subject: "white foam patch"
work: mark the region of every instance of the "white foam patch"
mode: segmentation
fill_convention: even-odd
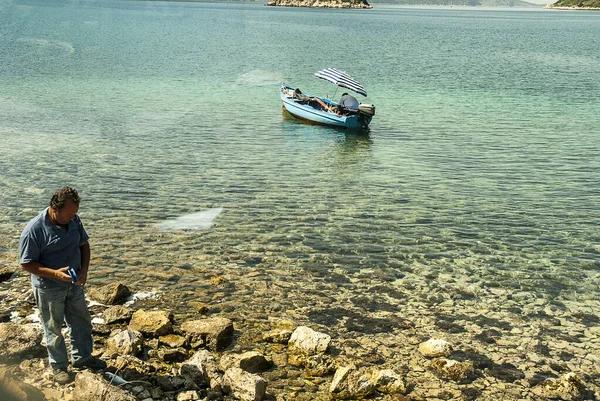
[[[212,208],[199,212],[185,215],[156,224],[157,227],[162,230],[181,230],[204,229],[208,229],[213,225],[216,218],[223,210],[223,208]]]
[[[129,306],[133,304],[137,301],[141,300],[158,298],[159,294],[157,291],[152,291],[150,292],[139,292],[132,295],[126,299],[124,304],[125,306]]]
[[[102,318],[96,317],[91,320],[91,322],[94,324],[98,324],[102,325],[105,324],[105,320]]]

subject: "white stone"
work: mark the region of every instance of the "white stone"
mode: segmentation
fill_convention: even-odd
[[[266,381],[258,375],[249,373],[239,368],[234,367],[227,370],[224,375],[223,380],[223,389],[234,397],[243,401],[260,401],[264,398],[266,391]]]
[[[448,356],[452,353],[453,349],[452,345],[448,342],[444,340],[436,338],[432,338],[427,341],[420,344],[419,347],[419,352],[426,357],[433,357]]]
[[[325,352],[329,345],[331,338],[329,335],[315,331],[306,326],[300,326],[293,332],[288,345],[292,352],[297,352],[309,355],[312,355]]]

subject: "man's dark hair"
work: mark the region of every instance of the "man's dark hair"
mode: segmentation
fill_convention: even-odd
[[[52,197],[50,201],[50,207],[60,210],[65,206],[68,201],[72,201],[78,204],[80,203],[80,198],[76,190],[71,187],[66,186],[57,190]]]

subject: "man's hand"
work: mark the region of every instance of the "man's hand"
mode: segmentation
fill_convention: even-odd
[[[81,287],[84,287],[87,281],[87,272],[80,271],[78,275],[78,279],[79,279],[75,284]]]
[[[69,266],[68,266],[55,270],[56,272],[56,278],[62,281],[72,282],[71,281],[71,276],[66,272],[69,268]]]

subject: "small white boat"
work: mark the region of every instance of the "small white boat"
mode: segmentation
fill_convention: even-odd
[[[290,114],[296,118],[317,124],[339,127],[352,128],[367,128],[371,121],[375,113],[375,105],[360,103],[357,110],[349,110],[342,107],[334,101],[324,97],[316,96],[302,92],[299,88],[295,88],[282,83],[280,92],[282,103],[282,107]],[[337,86],[349,89],[366,97],[368,92],[359,83],[344,72],[331,68],[315,72],[315,76],[333,83]]]

